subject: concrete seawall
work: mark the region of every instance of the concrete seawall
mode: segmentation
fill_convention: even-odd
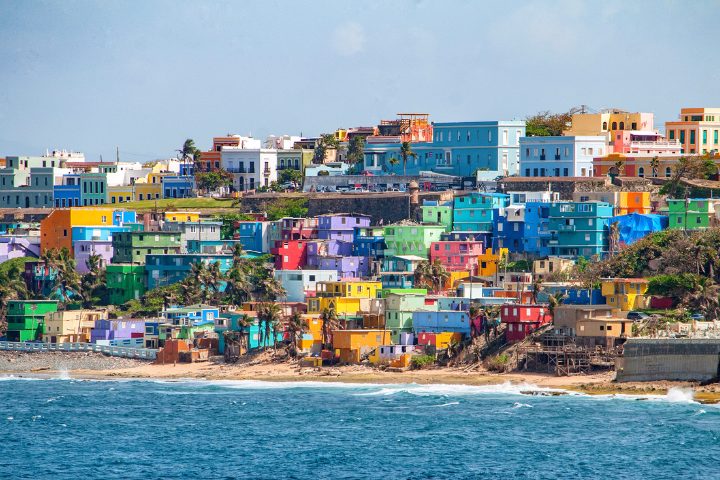
[[[717,377],[720,363],[720,339],[629,339],[624,345],[624,355],[616,359],[617,381],[622,382],[668,380],[693,381],[706,381]]]

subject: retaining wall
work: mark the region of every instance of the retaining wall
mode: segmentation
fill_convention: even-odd
[[[629,339],[624,345],[624,351],[623,356],[616,359],[617,381],[622,382],[669,380],[690,381],[706,381],[717,377],[720,363],[720,339]]]

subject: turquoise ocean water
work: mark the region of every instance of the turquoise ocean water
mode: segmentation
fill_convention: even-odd
[[[125,478],[319,478],[323,479],[364,478],[402,479],[409,478],[501,478],[505,479],[628,478],[720,478],[720,407],[695,404],[687,392],[673,391],[667,396],[648,399],[641,397],[568,395],[555,397],[520,394],[524,391],[542,391],[531,386],[358,385],[316,383],[114,381],[84,381],[64,379],[18,379],[9,377],[0,379],[0,478],[106,479]]]

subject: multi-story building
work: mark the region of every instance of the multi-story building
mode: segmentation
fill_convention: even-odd
[[[524,244],[525,224],[524,219],[525,205],[519,204],[507,206],[494,218],[493,229],[494,234],[493,239],[494,243],[492,247],[496,248],[506,248],[513,253],[519,253],[524,251]]]
[[[677,139],[667,139],[657,132],[651,131],[639,131],[627,130],[625,131],[618,131],[615,135],[613,153],[626,155],[649,156],[658,156],[679,155],[682,151],[682,146]]]
[[[376,300],[382,287],[381,282],[352,280],[354,281],[316,282],[316,290],[315,297],[308,298],[308,313],[321,313],[326,309],[335,311],[337,315],[353,316],[366,310],[370,305],[368,300]]]
[[[424,258],[428,258],[430,244],[435,241],[439,241],[441,234],[445,232],[445,227],[441,225],[399,224],[389,225],[384,227],[384,235],[386,247],[385,252],[385,256],[406,255],[416,255]]]
[[[113,244],[113,252],[112,263],[145,264],[147,255],[174,254],[181,254],[184,244],[181,233],[177,231],[173,232],[165,231],[148,232],[140,231],[138,232],[119,232],[113,233],[112,246]]]
[[[452,202],[445,202],[425,200],[421,206],[422,220],[423,223],[434,223],[442,225],[445,227],[445,232],[450,232],[453,227],[453,207]]]
[[[383,289],[410,289],[414,287],[414,283],[415,277],[414,273],[419,263],[427,259],[416,255],[395,255],[393,256],[385,256],[382,260],[382,269],[380,276],[382,283]]]
[[[221,169],[222,149],[226,147],[231,148],[252,148],[257,149],[261,148],[261,140],[248,137],[244,137],[237,135],[227,135],[229,136],[215,137],[214,136],[212,150],[201,152],[197,164],[199,172],[207,172]]]
[[[385,296],[385,328],[391,331],[392,338],[394,343],[398,343],[402,333],[412,333],[413,329],[413,312],[428,308],[425,304],[425,295],[414,293],[402,294],[392,293]]]
[[[114,224],[115,212],[109,208],[100,208],[86,209],[73,207],[68,209],[60,209],[54,210],[44,219],[40,222],[41,244],[41,252],[54,248],[58,249],[66,248],[72,252],[73,246],[73,228],[82,226],[99,228],[102,227],[112,227]]]
[[[563,131],[563,135],[568,136],[603,136],[609,148],[608,152],[614,151],[614,144],[617,134],[627,131],[654,131],[654,117],[653,113],[637,112],[632,113],[617,109],[609,109],[598,113],[580,113],[572,115],[571,125],[568,129]]]
[[[8,300],[6,319],[7,323],[6,337],[8,341],[22,342],[38,340],[42,337],[44,330],[44,319],[46,314],[57,311],[58,302],[49,300]]]
[[[720,108],[682,108],[678,120],[666,122],[666,135],[668,140],[677,140],[682,147],[682,153],[689,154],[701,154],[713,152],[717,153],[720,149]]]
[[[355,229],[353,236],[353,255],[368,257],[372,261],[381,261],[385,253],[385,247],[384,231],[383,227],[361,227]]]
[[[165,222],[162,227],[163,231],[178,232],[182,234],[184,241],[197,240],[219,241],[221,238],[221,230],[222,222],[216,221],[193,221],[189,222],[184,221],[180,222]]]
[[[106,270],[106,285],[109,295],[109,303],[113,305],[121,305],[130,300],[139,300],[147,289],[147,284],[144,265],[120,264],[108,264]]]
[[[89,272],[89,268],[88,263],[91,256],[99,256],[98,268],[103,269],[110,263],[113,256],[112,240],[77,240],[73,242],[73,248],[78,272],[82,274]]]
[[[224,274],[232,267],[232,255],[226,254],[186,254],[180,253],[158,254],[148,254],[145,258],[145,268],[147,280],[147,288],[150,290],[155,288],[174,284],[183,280],[189,275],[192,270],[192,265],[198,263],[202,263],[208,266],[215,263],[219,264],[220,272]]]
[[[223,147],[221,154],[221,166],[227,171],[233,175],[233,187],[238,191],[253,190],[260,187],[267,187],[273,182],[278,180],[277,172],[278,158],[277,150],[273,149],[247,149],[236,147]]]
[[[317,217],[317,230],[319,239],[331,239],[349,242],[353,242],[354,236],[355,228],[362,228],[370,226],[370,217],[366,215],[332,214],[325,214]]]
[[[475,232],[491,232],[492,230],[495,216],[499,214],[498,210],[509,206],[509,199],[508,195],[502,194],[489,194],[474,192],[468,195],[455,197],[454,201],[453,224],[453,232],[460,232],[464,231]]]
[[[287,217],[280,220],[280,239],[285,240],[316,239],[318,238],[318,218],[295,218]]]
[[[438,261],[444,266],[447,271],[467,271],[476,274],[478,269],[478,257],[483,253],[483,246],[482,242],[468,241],[437,241],[430,244],[430,259],[433,263]]]
[[[352,256],[353,244],[350,242],[338,240],[321,240],[311,240],[307,241],[307,254],[306,265],[310,268],[320,268],[320,262],[323,258],[332,257],[347,257]]]
[[[590,257],[594,255],[602,255],[607,252],[608,244],[608,238],[607,225],[609,220],[613,215],[613,208],[611,204],[600,202],[559,202],[550,204],[548,228],[552,234],[552,238],[549,242],[550,254],[564,256],[579,256]]]
[[[668,209],[668,228],[672,229],[693,230],[703,230],[709,228],[710,224],[710,219],[715,213],[715,203],[709,199],[667,199]]]
[[[584,177],[593,176],[593,157],[604,155],[607,149],[605,136],[537,136],[535,137],[521,137],[520,142],[520,174],[529,177]]]
[[[296,270],[302,268],[307,265],[307,256],[308,240],[283,240],[277,242],[275,247],[271,248],[270,252],[275,256],[275,268],[279,270]]]
[[[89,343],[91,339],[91,333],[96,321],[107,317],[107,312],[104,310],[93,310],[84,309],[80,310],[67,310],[51,312],[45,315],[44,324],[44,332],[41,340],[46,343],[70,343],[74,342]]]
[[[390,159],[395,158],[401,161],[400,148],[403,140],[398,136],[384,136],[368,137],[364,153],[364,169],[376,173],[395,173],[404,172],[415,176],[421,171],[432,171],[451,175],[468,176],[475,175],[484,179],[492,179],[499,175],[510,175],[517,174],[519,170],[519,139],[525,135],[525,121],[480,121],[469,122],[433,123],[432,128],[432,137],[430,141],[413,143],[412,148],[415,155],[409,158],[406,165],[394,167],[390,164]]]
[[[609,279],[602,279],[601,284],[601,290],[608,306],[625,311],[648,308],[650,298],[646,295],[649,283],[647,279],[643,278],[613,278]]]
[[[244,250],[248,251],[269,253],[274,244],[270,239],[270,225],[275,222],[253,221],[239,221],[234,224],[235,233],[233,234],[233,238],[240,241]]]
[[[552,322],[552,317],[546,305],[504,305],[501,309],[501,321],[506,324],[506,340],[509,342],[516,342],[521,341],[528,335],[541,326]]]
[[[287,294],[282,298],[289,302],[304,302],[308,296],[314,296],[316,292],[316,286],[317,282],[333,282],[338,280],[338,273],[334,270],[313,270],[306,269],[302,270],[275,270],[274,275],[275,279],[279,281]]]

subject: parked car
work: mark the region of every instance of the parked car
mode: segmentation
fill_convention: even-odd
[[[347,190],[342,192],[343,193],[362,193],[367,192],[367,190],[360,187],[352,187]]]
[[[650,318],[650,317],[651,316],[644,312],[636,311],[632,311],[627,314],[627,319],[629,319],[635,321],[644,321]]]
[[[337,192],[344,192],[348,191],[350,187],[346,186],[337,186],[336,189]]]
[[[695,312],[690,314],[690,318],[693,320],[700,321],[705,321],[705,317],[703,314]]]

